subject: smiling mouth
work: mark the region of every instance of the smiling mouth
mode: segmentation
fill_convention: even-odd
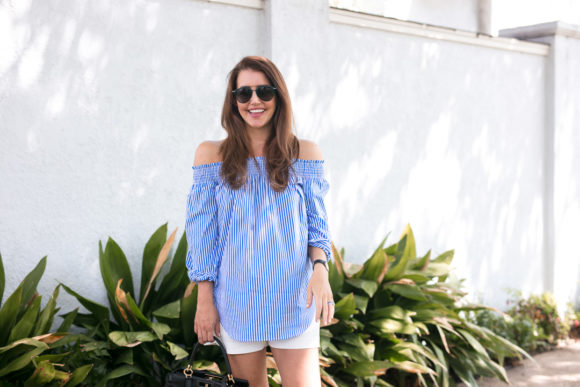
[[[250,109],[249,112],[252,113],[263,113],[264,111],[264,109]]]

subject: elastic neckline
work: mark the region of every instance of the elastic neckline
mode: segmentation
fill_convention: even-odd
[[[324,160],[312,160],[306,159],[294,158],[292,163],[297,163],[301,162],[308,163],[320,164],[324,163]],[[223,161],[219,161],[217,162],[202,164],[193,166],[193,169],[201,169],[205,167],[210,167],[215,166],[222,165]],[[257,156],[256,158],[259,162],[263,162],[265,161],[265,157],[263,156]],[[250,157],[245,160],[249,161],[253,161],[253,157]]]
[[[324,177],[324,160],[293,159],[293,166],[297,175],[305,178],[310,177]],[[194,176],[194,182],[198,182],[210,180],[219,179],[222,161],[217,162],[192,166]],[[253,162],[253,158],[247,158],[247,171],[248,177],[253,177],[266,176],[265,171],[265,159],[263,156],[255,157],[259,164],[257,165]]]

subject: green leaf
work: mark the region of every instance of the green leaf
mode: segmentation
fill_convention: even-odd
[[[403,255],[408,257],[409,260],[412,260],[416,258],[416,254],[415,239],[411,228],[410,225],[407,225],[404,230],[402,234],[400,240],[404,237],[406,237],[405,249],[404,250]]]
[[[471,334],[466,331],[462,329],[456,329],[478,353],[484,357],[490,358],[489,357],[489,355],[485,349],[478,340],[475,339]]]
[[[32,387],[39,386],[47,384],[52,381],[55,377],[55,369],[53,364],[49,360],[39,362],[34,373],[24,382],[24,387]]]
[[[29,302],[36,292],[37,286],[45,270],[46,266],[47,257],[46,256],[41,259],[37,265],[24,279],[21,283],[23,291],[22,292],[22,307]]]
[[[111,238],[109,238],[105,247],[105,249],[100,256],[100,266],[102,277],[109,299],[114,301],[115,297],[115,293],[118,281],[123,279],[121,288],[127,293],[134,294],[134,289],[132,275],[125,255],[119,245]],[[112,301],[111,306],[113,310],[115,303]]]
[[[329,274],[329,281],[333,294],[339,293],[342,289],[344,281],[344,274],[339,271],[336,265],[333,261],[328,262]]]
[[[46,349],[41,347],[42,348],[35,348],[23,354],[10,362],[0,369],[0,378],[8,374],[21,369],[27,366],[31,362],[32,358],[42,353]]]
[[[427,276],[422,272],[418,272],[414,270],[407,270],[404,274],[402,278],[408,279],[413,281],[414,282],[419,285],[427,283],[431,278]]]
[[[403,370],[407,372],[415,374],[421,373],[432,374],[436,374],[433,370],[426,366],[416,363],[409,361],[404,361],[402,362],[393,364],[393,367],[396,368]]]
[[[150,320],[146,318],[146,317],[133,299],[130,294],[126,294],[127,303],[128,303],[130,310],[137,319],[144,325],[150,328],[152,327],[152,324]]]
[[[68,332],[78,313],[78,308],[75,308],[74,310],[64,315],[60,315],[63,319],[63,320],[56,332]]]
[[[427,301],[427,299],[421,290],[415,285],[390,284],[385,287],[393,292],[402,296],[413,300],[422,301]]]
[[[24,314],[11,330],[8,342],[13,342],[30,336],[32,332],[36,322],[40,310],[41,302],[41,297],[36,297]]]
[[[365,262],[363,267],[361,271],[354,277],[376,282],[374,283],[380,283],[384,277],[386,273],[388,266],[388,259],[383,247],[385,242],[388,237],[388,234],[381,242],[374,252],[372,256]]]
[[[392,363],[385,361],[363,361],[350,364],[344,371],[352,375],[360,377],[375,376],[384,375],[388,369],[394,366]]]
[[[66,384],[67,387],[73,387],[78,385],[84,381],[93,367],[92,363],[84,366],[79,367],[73,371],[69,380]]]
[[[114,379],[129,375],[134,373],[145,377],[149,377],[139,366],[124,365],[117,368],[106,375],[104,379],[100,381],[97,385],[97,387],[104,387],[108,381]]]
[[[443,276],[449,274],[450,268],[450,267],[447,263],[432,262],[427,266],[423,272],[425,275],[434,277],[437,276]]]
[[[393,261],[389,265],[389,269],[385,276],[385,280],[390,281],[397,280],[401,278],[405,272],[408,264],[411,259],[411,256],[407,247],[407,241],[408,235],[404,234],[401,240],[395,246],[395,254],[393,260],[390,255],[388,259]],[[388,248],[385,252],[388,254],[394,249]]]
[[[180,360],[189,356],[188,352],[176,344],[172,343],[174,342],[167,341],[170,351],[170,353],[174,356],[175,360]]]
[[[429,263],[430,256],[431,252],[431,250],[429,250],[423,257],[412,260],[409,265],[409,269],[413,270],[417,270],[420,271],[425,269]]]
[[[391,333],[412,334],[418,334],[418,327],[411,323],[399,320],[384,318],[370,321],[369,325],[379,328],[382,333]]]
[[[360,289],[364,291],[370,297],[372,297],[378,288],[378,283],[374,281],[357,278],[351,278],[344,281],[356,289]]]
[[[120,348],[119,350],[115,352],[116,356],[116,358],[114,364],[116,365],[120,364],[124,364],[133,365],[135,356],[134,357],[134,352],[133,348]]]
[[[362,312],[363,314],[366,313],[367,305],[368,307],[369,297],[366,295],[358,295],[354,294],[354,298],[356,306],[356,308]]]
[[[197,285],[194,281],[187,286],[183,299],[181,301],[181,311],[180,320],[181,322],[184,340],[185,343],[194,343],[194,322],[196,310],[198,289]]]
[[[170,333],[171,329],[168,325],[162,323],[154,322],[153,322],[151,327],[159,339],[160,340],[162,340],[164,335]]]
[[[86,298],[77,293],[65,285],[64,284],[60,284],[66,292],[75,297],[80,303],[83,306],[93,314],[89,318],[94,322],[94,326],[98,326],[103,325],[105,332],[109,332],[109,309],[102,305]]]
[[[410,322],[409,318],[417,313],[404,309],[397,305],[387,307],[379,308],[373,310],[367,315],[370,320],[385,318],[395,319],[402,320],[406,320]]]
[[[108,336],[111,341],[118,346],[123,347],[133,347],[139,345],[144,342],[149,342],[157,340],[157,336],[153,332],[147,331],[128,332],[118,331],[112,331]]]
[[[3,295],[5,287],[5,274],[2,257],[0,253],[0,305],[2,305]]]
[[[144,301],[144,296],[148,287],[149,282],[151,281],[158,258],[167,238],[167,230],[168,226],[166,222],[156,230],[145,245],[142,262],[141,278],[140,295],[139,293],[140,306],[143,307]]]
[[[162,305],[178,299],[182,298],[184,289],[186,288],[189,282],[189,279],[187,275],[187,270],[184,270],[188,246],[187,243],[186,234],[183,233],[174,254],[170,269],[163,279],[159,288],[156,300],[157,305]]]
[[[453,259],[454,254],[454,250],[450,250],[443,253],[436,258],[431,262],[436,263],[441,263],[445,264],[450,265]]]
[[[3,347],[0,347],[0,354],[8,351],[20,345],[31,346],[38,348],[47,349],[48,349],[48,345],[47,344],[32,338],[26,338],[11,343]]]
[[[175,301],[163,306],[152,313],[154,316],[159,318],[176,319],[180,318],[181,306],[181,301],[179,299]]]
[[[41,312],[34,330],[34,336],[36,336],[47,333],[50,329],[52,324],[55,313],[56,303],[59,293],[59,289],[60,285],[58,285],[53,292],[52,296],[47,303],[43,311]]]
[[[9,336],[11,330],[15,324],[20,307],[22,299],[23,287],[21,283],[16,290],[10,295],[0,310],[0,345],[5,345]]]
[[[338,301],[335,306],[335,317],[340,320],[344,320],[349,319],[353,315],[357,313],[355,300],[354,299],[354,294],[350,293]]]

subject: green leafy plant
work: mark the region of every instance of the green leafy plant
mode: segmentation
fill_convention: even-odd
[[[56,332],[50,333],[54,318],[58,310],[56,304],[59,292],[59,286],[56,287],[44,308],[41,305],[42,297],[38,295],[36,289],[46,267],[46,257],[42,258],[35,268],[29,273],[10,296],[2,303],[5,284],[5,274],[1,254],[0,256],[0,381],[4,385],[22,385],[26,386],[45,385],[74,386],[82,383],[92,367],[90,364],[82,365],[74,370],[66,363],[69,353],[54,353],[59,346],[64,345],[69,335],[70,319],[63,322]]]
[[[513,305],[504,313],[485,311],[481,311],[475,314],[475,323],[484,326],[530,352],[540,352],[548,350],[556,345],[558,340],[566,338],[574,320],[567,317],[561,318],[558,312],[556,303],[551,293],[547,292],[540,295],[531,294],[528,298],[523,297],[521,292],[512,290],[508,305]]]
[[[140,287],[137,293],[127,258],[118,244],[110,237],[104,248],[99,242],[99,261],[102,278],[109,303],[107,307],[84,297],[64,284],[63,289],[76,298],[88,313],[80,313],[76,310],[63,317],[72,319],[73,324],[84,329],[84,335],[76,344],[81,351],[77,351],[78,361],[84,361],[87,357],[96,363],[94,372],[89,375],[89,383],[99,386],[106,385],[110,380],[113,385],[139,385],[150,386],[162,384],[167,372],[184,365],[190,349],[195,340],[193,325],[197,294],[196,285],[189,283],[185,266],[187,242],[184,234],[171,258],[170,253],[177,230],[167,237],[167,224],[163,224],[151,237],[143,250]],[[209,359],[218,356],[208,349]]]
[[[449,273],[454,251],[448,251],[432,259],[430,252],[420,257],[416,255],[415,242],[411,228],[407,227],[398,242],[385,248],[386,237],[364,265],[348,265],[343,259],[344,252],[334,251],[335,261],[330,264],[329,278],[336,302],[334,324],[321,330],[321,360],[323,381],[330,386],[374,385],[379,386],[397,385],[402,387],[408,383],[419,383],[423,385],[452,386],[458,379],[471,386],[476,385],[475,377],[479,375],[496,377],[507,382],[507,377],[501,362],[507,356],[527,355],[522,349],[484,327],[477,326],[465,316],[471,311],[490,309],[486,306],[469,304],[460,288],[461,281],[451,281]]]

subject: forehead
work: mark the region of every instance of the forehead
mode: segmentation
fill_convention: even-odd
[[[255,70],[249,69],[244,69],[239,72],[236,83],[237,87],[248,86],[269,85],[270,83],[264,73]]]

